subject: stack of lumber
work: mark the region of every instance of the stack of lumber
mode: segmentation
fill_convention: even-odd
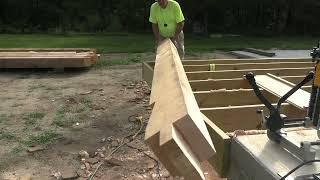
[[[29,49],[0,49],[0,68],[76,68],[89,67],[95,63],[97,59],[97,55],[95,49],[85,49],[75,48],[59,49],[55,48],[47,49],[41,49],[31,48]]]
[[[261,117],[255,112],[259,109],[267,110],[257,97],[247,81],[243,79],[243,75],[248,72],[253,72],[262,84],[274,84],[266,77],[270,73],[281,81],[292,86],[302,80],[315,67],[310,58],[302,59],[293,58],[287,59],[219,59],[178,61],[178,57],[170,52],[171,44],[166,42],[157,53],[156,62],[144,62],[143,67],[143,77],[152,87],[151,101],[154,105],[146,133],[146,141],[172,175],[180,175],[188,179],[191,174],[197,174],[194,179],[205,179],[202,168],[190,160],[190,156],[183,151],[183,146],[179,145],[179,140],[185,141],[189,154],[193,154],[196,160],[200,162],[208,161],[221,177],[227,177],[230,161],[231,138],[235,131],[241,130],[254,132],[261,129]],[[303,91],[297,92],[305,95],[300,96],[299,104],[288,102],[283,103],[281,113],[285,114],[290,118],[306,118],[305,102],[312,87],[310,83],[302,87]],[[276,104],[283,92],[278,94],[277,88],[282,89],[282,84],[273,89],[261,88],[262,92],[271,103]],[[180,132],[179,139],[174,136],[175,132]],[[206,133],[209,132],[213,145],[213,147]],[[203,149],[201,158],[199,149]],[[207,129],[202,126],[204,121]],[[190,86],[192,93],[188,90]],[[181,169],[186,170],[181,173]],[[186,76],[187,80],[182,76]]]

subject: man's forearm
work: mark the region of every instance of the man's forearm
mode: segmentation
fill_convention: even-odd
[[[177,38],[180,33],[183,29],[184,25],[184,21],[183,21],[179,23],[177,23],[177,24],[175,33],[174,38]]]
[[[152,24],[152,28],[153,32],[154,35],[156,40],[157,40],[159,36],[159,32],[158,25],[156,24]]]
[[[158,24],[152,24],[152,28],[154,36],[155,36],[155,41],[158,42],[162,40],[160,33],[159,34]]]

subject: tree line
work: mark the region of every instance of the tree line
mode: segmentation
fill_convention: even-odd
[[[148,21],[150,5],[155,1],[153,0],[53,0],[0,0],[0,33],[30,33],[45,32],[54,33],[77,32],[144,32],[152,30]],[[203,35],[207,35],[211,33],[236,33],[256,35],[301,34],[306,35],[315,34],[319,34],[320,30],[320,22],[318,18],[320,14],[320,1],[316,0],[231,0],[227,1],[221,0],[199,0],[195,1],[187,0],[176,0],[180,3],[186,19],[185,31]]]

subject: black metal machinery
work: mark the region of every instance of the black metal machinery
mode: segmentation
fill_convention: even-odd
[[[282,128],[295,127],[305,127],[316,126],[318,131],[318,135],[320,138],[319,128],[319,124],[320,98],[320,67],[319,63],[320,57],[320,41],[317,47],[314,47],[311,51],[312,61],[315,62],[315,72],[312,71],[308,73],[304,79],[289,91],[285,95],[280,98],[275,107],[263,96],[255,80],[254,75],[251,71],[244,76],[249,83],[253,89],[255,93],[261,102],[265,105],[269,112],[269,115],[265,116],[263,111],[257,111],[262,115],[262,120],[267,130],[267,134],[269,138],[273,141],[280,143],[281,142],[286,141],[285,134],[282,130]],[[302,119],[287,119],[287,115],[281,114],[281,104],[287,100],[294,93],[311,80],[313,80],[312,86],[312,90],[310,98],[308,112],[306,117]],[[316,145],[320,145],[320,141],[313,142],[301,142],[301,147],[305,146],[306,147]],[[306,160],[314,159],[314,154],[312,155],[307,155],[308,157],[301,157]],[[302,154],[302,156],[306,156],[307,154]]]
[[[266,116],[262,110],[256,111],[261,115],[262,121],[267,130],[267,135],[269,139],[279,144],[299,158],[306,164],[308,163],[312,163],[316,161],[320,161],[319,158],[316,158],[316,151],[319,151],[320,140],[320,120],[319,122],[320,105],[320,41],[317,46],[312,49],[310,55],[312,58],[312,62],[315,62],[315,67],[314,71],[309,72],[303,80],[295,86],[283,96],[279,99],[276,106],[274,106],[264,97],[256,83],[254,75],[251,71],[243,76],[250,84],[259,100],[265,105],[269,112]],[[309,105],[307,113],[307,117],[300,119],[288,119],[286,115],[281,113],[281,104],[286,101],[289,97],[302,87],[302,86],[311,81],[312,79],[312,88],[310,96]],[[314,141],[304,141],[297,144],[294,139],[288,137],[284,130],[284,129],[290,127],[315,127],[317,131],[318,138]],[[315,179],[319,179],[318,174],[312,174],[302,177],[298,177],[297,179],[301,178],[304,179],[308,177],[312,177]],[[280,179],[285,179],[290,173],[284,177]],[[316,146],[318,148],[312,148]]]

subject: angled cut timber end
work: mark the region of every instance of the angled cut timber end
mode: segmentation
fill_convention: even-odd
[[[204,173],[201,168],[201,163],[207,160],[215,154],[215,150],[206,126],[188,81],[176,49],[170,40],[165,40],[158,48],[154,72],[150,102],[153,106],[153,108],[145,134],[145,140],[150,146],[159,159],[172,175],[177,176],[182,176],[188,179],[204,179]]]

